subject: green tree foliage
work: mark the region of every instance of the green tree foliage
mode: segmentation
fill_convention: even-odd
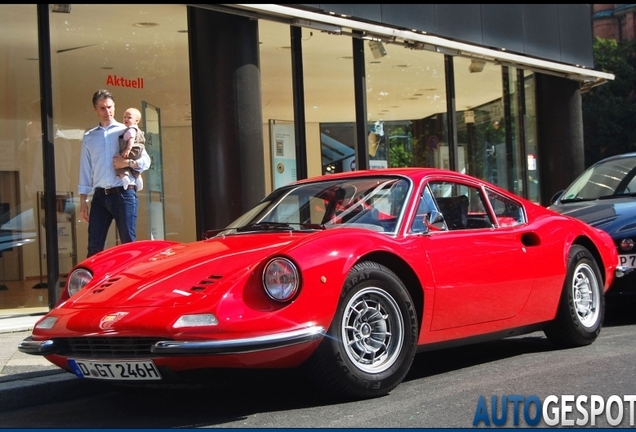
[[[594,43],[595,69],[615,74],[615,80],[594,88],[582,95],[582,105],[584,128],[585,152],[585,161],[586,167],[606,157],[627,152],[636,151],[636,41],[623,41],[619,42],[613,39],[604,39],[596,37]]]
[[[412,148],[413,144],[412,127],[410,123],[406,124],[402,124],[402,122],[394,123],[384,123],[384,129],[388,138],[388,167],[409,167],[413,166],[413,152]],[[386,156],[382,159],[386,160]],[[381,159],[376,156],[376,159]]]
[[[389,138],[389,167],[408,167],[413,166],[413,155],[411,151],[405,147],[405,143],[401,141],[394,139]]]

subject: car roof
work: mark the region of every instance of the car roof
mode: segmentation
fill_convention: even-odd
[[[593,164],[594,165],[595,165],[618,159],[625,159],[632,158],[636,157],[636,152],[629,152],[631,153],[627,153],[616,155],[610,156],[599,161]]]
[[[329,180],[335,180],[351,178],[355,178],[373,176],[401,176],[408,177],[415,181],[417,181],[427,176],[451,176],[468,180],[480,182],[480,180],[455,171],[433,168],[412,167],[410,168],[387,168],[371,170],[365,170],[342,172],[333,174],[329,174],[296,181],[294,184],[300,184],[309,182],[313,182]]]
[[[313,177],[296,181],[288,184],[287,186],[298,185],[326,181],[334,181],[374,176],[400,176],[408,178],[413,182],[417,184],[425,177],[431,177],[439,179],[445,178],[462,181],[475,186],[484,186],[503,195],[527,205],[529,203],[534,204],[524,198],[497,185],[479,178],[448,169],[417,167],[408,167],[406,168],[386,168],[370,170],[364,170],[343,172]]]

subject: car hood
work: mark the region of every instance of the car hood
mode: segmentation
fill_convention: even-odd
[[[309,234],[293,233],[278,234],[261,233],[257,235],[246,234],[222,237],[186,244],[172,244],[151,254],[139,254],[140,258],[113,273],[104,275],[96,274],[94,280],[82,290],[66,302],[65,307],[80,308],[106,308],[116,306],[120,308],[132,307],[177,306],[196,303],[205,298],[217,298],[228,290],[229,286],[242,278],[248,277],[263,259],[270,257],[290,244],[304,238]],[[104,267],[98,261],[94,267]],[[108,260],[115,261],[113,256],[109,255]]]
[[[550,209],[583,221],[610,234],[613,238],[622,237],[636,236],[636,199],[632,197],[623,197],[619,198],[567,203],[562,204],[558,203],[549,207]]]

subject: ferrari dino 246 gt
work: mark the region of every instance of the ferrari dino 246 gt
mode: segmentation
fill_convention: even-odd
[[[133,383],[166,382],[194,371],[238,369],[303,368],[316,383],[349,398],[368,398],[387,394],[404,379],[418,351],[542,331],[551,342],[563,348],[590,344],[599,336],[604,314],[604,295],[618,271],[618,254],[610,235],[575,219],[553,212],[476,178],[445,170],[412,168],[347,172],[299,181],[277,189],[226,228],[207,232],[204,240],[186,244],[159,240],[139,241],[110,248],[80,263],[72,270],[58,304],[35,325],[31,335],[18,346],[21,352],[45,356],[50,362],[80,377]]]

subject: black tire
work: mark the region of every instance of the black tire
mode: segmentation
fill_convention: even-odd
[[[545,327],[544,332],[550,341],[560,347],[569,348],[588,345],[594,342],[600,333],[605,311],[605,299],[603,291],[603,283],[597,263],[587,249],[579,245],[573,245],[568,255],[568,261],[567,274],[560,300],[555,320]]]
[[[372,398],[387,394],[401,383],[409,370],[416,352],[418,333],[418,320],[410,295],[401,280],[389,269],[374,262],[362,262],[352,268],[346,280],[335,316],[329,329],[321,344],[304,366],[311,379],[329,393],[348,398]]]

